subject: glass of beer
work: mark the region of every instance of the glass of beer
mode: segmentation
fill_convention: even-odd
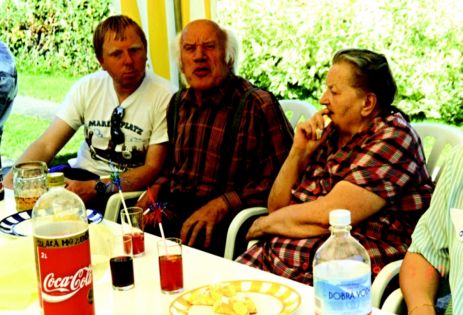
[[[183,291],[183,277],[182,254],[182,250],[181,239],[175,238],[163,238],[157,242],[157,246],[159,258],[159,269],[161,290],[163,293],[172,294]]]
[[[13,186],[16,205],[16,209],[18,212],[30,210],[34,207],[35,203],[40,196],[47,191],[47,175],[48,169],[46,163],[41,161],[31,161],[27,162],[19,163],[13,166]]]

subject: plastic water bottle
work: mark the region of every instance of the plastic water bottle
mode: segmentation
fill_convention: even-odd
[[[316,252],[313,263],[313,267],[315,299],[315,313],[318,315],[326,315],[331,314],[342,315],[353,314],[358,315],[371,314],[372,309],[371,298],[371,270],[370,259],[367,252],[363,246],[355,239],[350,235],[351,225],[350,227],[351,220],[350,211],[341,209],[337,209],[330,212],[329,218],[331,235],[323,245]]]
[[[85,205],[78,195],[61,187],[54,187],[40,197],[35,204],[32,214],[33,235],[39,288],[39,296],[42,314],[49,315],[68,314],[77,315],[95,315],[93,296],[93,281],[91,263],[89,231]]]

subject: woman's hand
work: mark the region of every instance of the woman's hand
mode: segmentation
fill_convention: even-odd
[[[305,159],[313,153],[320,145],[326,141],[328,132],[324,132],[325,126],[325,120],[323,116],[327,115],[329,111],[327,109],[323,109],[315,114],[312,118],[304,122],[299,123],[296,128],[293,143],[292,150],[298,152]]]

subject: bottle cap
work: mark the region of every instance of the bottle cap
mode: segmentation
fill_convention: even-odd
[[[64,178],[64,174],[61,172],[55,172],[51,173],[48,173],[47,175],[48,187],[56,187],[63,186],[65,185]]]
[[[350,225],[351,221],[351,215],[349,210],[343,209],[336,209],[329,212],[329,221],[331,226],[343,226]]]

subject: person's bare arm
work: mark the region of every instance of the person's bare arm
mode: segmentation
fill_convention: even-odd
[[[377,212],[385,205],[385,200],[374,193],[366,189],[346,181],[342,181],[335,185],[331,192],[325,196],[313,201],[300,204],[289,205],[260,218],[253,223],[247,235],[247,239],[252,239],[259,238],[265,235],[277,235],[295,238],[305,238],[328,233],[329,221],[329,212],[334,209],[347,209],[351,211],[352,225],[355,225],[363,221]]]
[[[438,271],[421,255],[417,253],[407,252],[405,257],[401,266],[399,278],[401,289],[408,308],[409,314],[421,314],[425,315],[430,314],[435,314],[434,306],[440,277]]]
[[[307,166],[307,161],[312,154],[327,138],[327,133],[323,133],[321,138],[317,140],[317,128],[324,129],[324,120],[322,116],[327,110],[322,110],[309,120],[298,124],[296,129],[292,147],[275,180],[270,192],[268,200],[268,208],[270,213],[289,204],[291,199],[291,189]]]
[[[120,175],[121,181],[121,189],[126,192],[130,191],[145,190],[149,184],[151,184],[160,173],[167,154],[167,144],[154,144],[149,146],[147,152],[144,165],[128,170]],[[85,202],[97,196],[96,195],[95,186],[97,180],[81,181],[66,180],[67,188],[68,189],[78,194]],[[106,184],[110,184],[110,179],[102,179]],[[116,192],[117,188],[113,191]]]
[[[43,161],[49,164],[62,147],[64,146],[75,133],[75,130],[60,118],[55,118],[55,119],[43,134],[35,141],[31,144],[16,162],[16,163],[25,161],[38,160]],[[5,187],[12,189],[13,185],[12,170],[5,176],[4,183]]]

